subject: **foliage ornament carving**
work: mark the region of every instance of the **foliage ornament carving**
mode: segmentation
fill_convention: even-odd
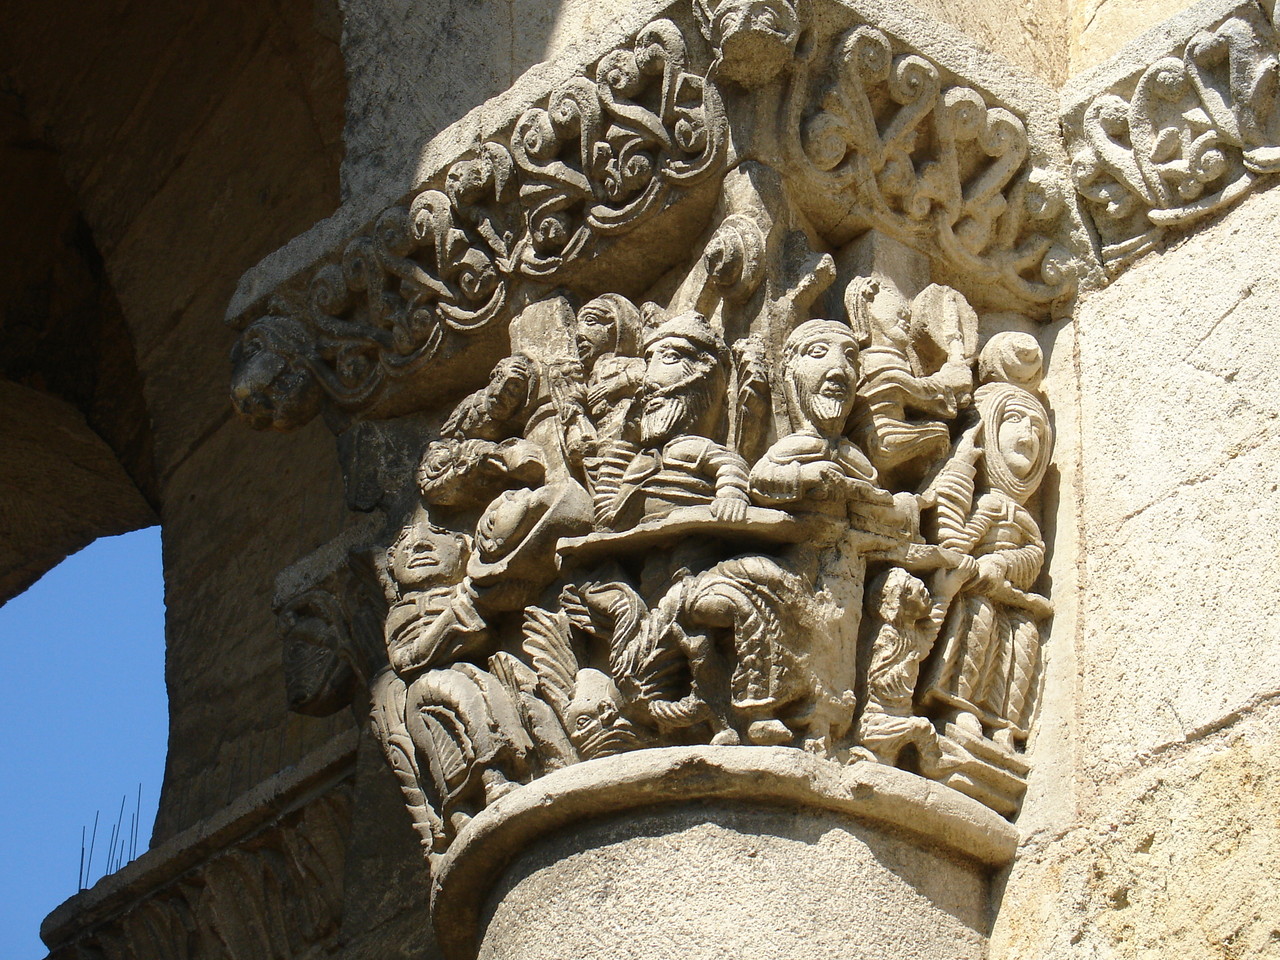
[[[694,236],[706,229],[717,185],[741,162],[759,160],[773,170],[803,226],[834,249],[874,227],[929,255],[939,276],[993,306],[1042,316],[1070,300],[1090,256],[1068,183],[1047,139],[1030,137],[1024,118],[991,96],[834,2],[803,0],[698,0],[671,5],[669,18],[654,21],[504,125],[485,132],[418,190],[384,211],[335,255],[303,271],[232,320],[244,329],[234,351],[233,401],[240,415],[257,428],[293,429],[325,411],[337,422],[411,412],[432,394],[433,373],[476,338],[486,342],[527,304],[564,285],[586,296],[617,291],[617,270],[644,277],[632,294],[680,262],[680,244],[645,241],[652,253],[642,265],[627,259],[625,237],[644,227],[646,236]],[[720,239],[707,253],[723,286],[755,289],[741,270],[758,261],[759,227],[740,217],[723,219]]]
[[[1156,246],[1165,233],[1232,205],[1254,188],[1258,180],[1280,171],[1280,74],[1275,27],[1255,3],[1245,3],[1214,26],[1196,32],[1184,44],[1103,92],[1074,105],[1065,116],[1074,182],[1100,234],[1103,264],[1112,272]]]

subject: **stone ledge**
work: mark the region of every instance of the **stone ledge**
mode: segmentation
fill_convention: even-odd
[[[292,767],[288,767],[243,794],[217,814],[199,822],[110,875],[103,877],[91,888],[78,893],[54,909],[41,924],[40,936],[51,949],[76,939],[141,900],[145,899],[206,859],[237,843],[285,814],[305,804],[354,772],[358,733],[352,729],[336,737]]]

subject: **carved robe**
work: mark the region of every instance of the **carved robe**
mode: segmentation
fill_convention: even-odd
[[[659,450],[642,450],[636,454],[623,472],[607,512],[616,529],[626,529],[644,520],[658,519],[681,507],[709,504],[718,497],[747,500],[748,478],[747,464],[741,456],[709,438],[697,436],[680,436],[671,440]]]
[[[848,511],[843,497],[827,497],[821,487],[821,480],[827,465],[833,466],[848,478],[874,486],[878,480],[876,471],[862,451],[842,437],[834,442],[812,433],[795,433],[776,441],[753,468],[750,477],[751,488],[757,502],[767,506],[790,504],[804,500],[806,508],[838,515]]]
[[[858,401],[854,409],[850,433],[880,471],[887,471],[913,460],[944,455],[950,443],[949,427],[941,420],[952,420],[957,412],[956,392],[938,376],[923,377],[915,375],[908,357],[893,345],[870,346],[861,353],[865,381],[858,391]],[[940,419],[916,419],[907,415],[909,411]]]
[[[1044,546],[1036,522],[1027,509],[1005,493],[995,490],[984,493],[974,502],[976,467],[952,460],[937,478],[939,545],[969,554],[975,558],[997,557],[1004,571],[1004,582],[989,584],[974,580],[957,595],[945,620],[932,673],[924,697],[976,715],[988,726],[1011,729],[1025,736],[1030,693],[1039,655],[1040,634],[1036,621],[1048,601],[1027,592],[1038,576],[1044,559]]]

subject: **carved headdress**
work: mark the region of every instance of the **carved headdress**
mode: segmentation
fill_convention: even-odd
[[[1037,490],[1044,476],[1051,456],[1052,432],[1044,405],[1034,394],[1017,385],[1001,382],[984,384],[975,392],[974,400],[982,425],[984,460],[988,485],[1003,492],[1022,505]],[[1011,466],[999,448],[999,432],[1006,419],[1019,414],[1029,419],[1038,441],[1029,469],[1021,476]]]

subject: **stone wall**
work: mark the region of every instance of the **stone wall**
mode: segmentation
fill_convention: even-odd
[[[321,720],[287,713],[272,592],[276,573],[353,525],[338,460],[364,436],[352,430],[339,445],[319,421],[287,436],[256,434],[234,421],[226,400],[227,356],[236,335],[221,320],[243,271],[343,205],[337,214],[248,276],[233,313],[431,178],[442,176],[454,156],[428,142],[454,124],[449,146],[508,127],[519,111],[654,17],[666,2],[347,0],[338,7],[293,0],[266,6],[233,0],[196,9],[147,2],[110,16],[59,0],[13,14],[7,75],[25,119],[54,152],[101,263],[104,296],[117,306],[151,426],[140,456],[75,405],[42,415],[92,447],[80,462],[123,498],[97,497],[117,524],[144,523],[154,506],[164,524],[171,746],[155,843],[189,835],[262,782],[350,728],[366,704]],[[1280,437],[1274,229],[1280,193],[1263,185],[1237,208],[1161,236],[1145,256],[1085,291],[1069,316],[1040,326],[983,311],[985,324],[1034,329],[1043,350],[1057,452],[1040,494],[1049,553],[1041,586],[1056,606],[1044,653],[1041,703],[1026,754],[1033,768],[1018,825],[1024,844],[1004,883],[991,942],[991,960],[1073,960],[1165,954],[1231,960],[1278,951],[1275,727],[1280,715],[1280,622],[1272,596],[1280,574],[1274,540]],[[855,0],[858,15],[916,25],[951,71],[995,75],[981,52],[945,43],[944,20],[1053,87],[1113,56],[1127,40],[1190,6],[1185,0],[920,0],[917,14],[887,0]],[[425,920],[426,872],[391,777],[366,734],[352,782],[341,924],[342,956],[434,956]],[[481,383],[487,362],[434,381],[441,396]],[[1057,131],[1048,87],[1036,87],[1036,135]],[[1035,86],[1012,71],[999,73],[1002,103]],[[1121,54],[1143,67],[1162,52],[1152,40]],[[6,403],[29,398],[6,385]]]
[[[1080,427],[1073,455],[1060,446],[1060,459],[1075,475],[1077,503],[1059,510],[1059,529],[1078,523],[1079,552],[1059,565],[1065,577],[1078,578],[1080,599],[1072,617],[1060,608],[1052,637],[1060,669],[1051,673],[1033,756],[1056,757],[1057,765],[1039,759],[1021,825],[1026,839],[999,908],[993,958],[1142,956],[1149,952],[1211,958],[1271,957],[1277,949],[1276,723],[1280,715],[1280,618],[1273,598],[1280,568],[1272,531],[1280,529],[1276,465],[1280,460],[1280,398],[1274,373],[1280,360],[1274,225],[1280,194],[1273,189],[1132,267],[1107,289],[1082,300],[1065,342],[1079,379]]]
[[[321,429],[270,442],[233,423],[225,395],[226,358],[234,338],[221,319],[237,278],[249,265],[331,210],[337,201],[344,83],[337,43],[337,10],[310,3],[220,3],[193,7],[160,2],[113,6],[52,2],[6,11],[6,80],[77,200],[127,328],[149,416],[154,458],[153,502],[164,527],[171,749],[154,841],[158,843],[220,807],[350,721],[309,722],[287,716],[270,598],[275,571],[337,532],[346,520],[332,444]]]

